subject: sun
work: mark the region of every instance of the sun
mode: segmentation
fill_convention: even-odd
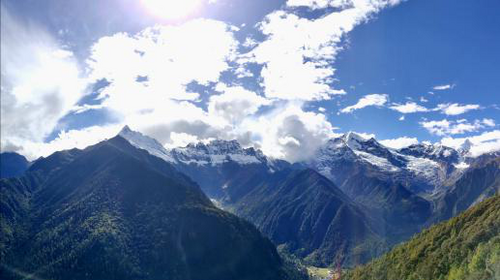
[[[142,0],[147,10],[156,16],[166,19],[180,19],[185,17],[189,15],[195,11],[201,4],[201,0]]]

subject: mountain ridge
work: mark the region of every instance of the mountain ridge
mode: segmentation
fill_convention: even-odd
[[[284,265],[272,243],[263,237],[253,225],[233,215],[216,208],[195,183],[188,177],[180,173],[167,162],[133,146],[123,138],[118,136],[81,151],[73,150],[56,153],[44,159],[37,160],[25,177],[0,180],[2,227],[1,247],[2,265],[0,272],[1,279],[22,279],[28,274],[38,277],[54,279],[211,279],[215,280],[230,279],[289,279],[297,275]]]

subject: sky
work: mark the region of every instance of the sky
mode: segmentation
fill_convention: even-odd
[[[17,151],[32,160],[62,149],[82,148],[114,136],[125,125],[155,138],[168,148],[216,138],[239,141],[243,146],[254,146],[270,156],[295,161],[307,159],[327,140],[354,130],[367,137],[374,137],[388,147],[399,148],[418,143],[441,144],[457,148],[468,138],[474,145],[473,155],[500,149],[500,19],[497,15],[500,2],[493,0],[276,0],[107,0],[1,0],[1,151]]]

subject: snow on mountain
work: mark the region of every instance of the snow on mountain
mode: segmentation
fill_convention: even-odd
[[[469,154],[472,147],[473,147],[473,143],[468,139],[466,139],[458,149],[459,153],[463,155],[467,155]]]
[[[176,164],[193,164],[201,166],[204,165],[216,166],[231,161],[242,165],[251,164],[265,164],[272,170],[277,161],[268,158],[259,150],[252,148],[242,148],[240,144],[235,140],[230,141],[222,140],[213,140],[207,144],[203,143],[192,143],[184,147],[175,148],[168,150],[160,143],[155,139],[132,130],[127,125],[120,131],[119,135],[126,139],[135,147],[146,150],[152,155],[156,156],[163,159],[168,162]]]
[[[432,189],[442,184],[449,174],[450,174],[456,169],[455,164],[460,166],[461,158],[457,151],[451,148],[440,145],[433,145],[419,144],[398,150],[387,147],[379,143],[373,138],[368,139],[356,133],[350,132],[338,138],[331,139],[321,148],[317,152],[314,158],[306,164],[316,169],[324,175],[341,184],[336,178],[339,172],[348,172],[344,169],[350,164],[354,164],[358,163],[368,167],[380,174],[385,174],[387,178],[391,178],[415,185],[423,185],[425,189]]]
[[[156,156],[168,162],[174,163],[176,162],[172,157],[169,151],[161,144],[155,139],[132,130],[126,125],[119,133],[118,135],[126,139],[129,143],[138,148],[143,149],[147,151],[152,155]]]
[[[465,155],[471,144],[466,142],[459,151],[439,144],[417,144],[397,150],[382,145],[373,138],[368,139],[357,133],[350,132],[340,137],[331,139],[324,144],[309,161],[300,163],[304,166],[311,167],[340,185],[350,170],[355,171],[359,167],[364,166],[373,175],[400,182],[406,185],[413,186],[426,192],[435,192],[450,176],[461,173],[468,168],[471,158]],[[216,140],[206,143],[193,143],[186,146],[168,150],[155,139],[132,130],[126,125],[119,134],[136,147],[146,150],[151,154],[177,165],[198,167],[216,167],[231,162],[241,165],[261,165],[271,172],[290,165],[284,161],[268,158],[259,150],[252,148],[244,148],[236,141]]]
[[[254,164],[267,163],[266,157],[259,151],[252,148],[243,149],[236,140],[229,141],[221,140],[214,140],[206,144],[202,143],[190,144],[185,147],[171,149],[172,156],[182,163],[186,164],[209,165],[215,166],[227,162],[232,161],[243,165],[248,164]]]

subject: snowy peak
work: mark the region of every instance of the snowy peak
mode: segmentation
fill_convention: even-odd
[[[217,165],[232,161],[241,164],[268,164],[272,163],[258,150],[257,151],[252,148],[242,148],[240,144],[235,140],[213,140],[207,144],[203,143],[192,143],[185,147],[181,148],[175,148],[172,150],[172,154],[178,161],[186,164],[209,165]]]
[[[148,151],[152,155],[159,157],[166,161],[171,163],[175,162],[171,155],[169,151],[165,149],[163,145],[153,138],[142,134],[142,133],[131,130],[126,124],[121,130],[118,135],[122,137],[128,141],[132,145],[136,147]]]
[[[363,143],[368,141],[369,140],[360,135],[354,132],[348,132],[341,137],[344,143],[349,147],[353,149],[359,149]]]
[[[459,161],[460,157],[458,152],[452,148],[439,144],[417,144],[398,150],[399,153],[420,158],[424,158],[434,160],[451,164],[451,163],[455,163]]]
[[[374,174],[386,178],[390,178],[404,182],[411,182],[412,185],[419,186],[426,190],[430,190],[439,185],[446,179],[449,174],[455,170],[454,165],[459,162],[460,158],[457,152],[451,148],[440,145],[431,145],[419,144],[398,150],[386,147],[373,138],[368,139],[357,133],[351,132],[338,138],[330,139],[323,147],[319,149],[314,158],[308,164],[320,171],[325,176],[333,180],[345,171],[350,166],[362,166]],[[340,186],[343,182],[337,182]]]
[[[235,140],[228,141],[224,140],[212,140],[207,144],[201,143],[191,143],[184,149],[194,151],[202,151],[208,154],[215,154],[219,155],[231,153],[242,153],[243,150],[240,144]]]
[[[234,140],[227,141],[225,140],[213,140],[208,143],[192,143],[184,147],[175,148],[168,150],[160,143],[156,140],[139,132],[134,131],[125,125],[118,135],[122,137],[135,147],[146,150],[152,155],[159,157],[170,163],[179,164],[209,165],[214,166],[229,162],[234,162],[240,164],[264,164],[272,170],[275,163],[275,161],[268,159],[260,150],[256,150],[252,148],[242,148],[238,141]]]
[[[473,146],[473,143],[468,139],[466,139],[461,145],[458,150],[461,154],[468,154]]]
[[[118,135],[122,136],[132,134],[133,132],[128,125],[125,125],[121,130]]]

